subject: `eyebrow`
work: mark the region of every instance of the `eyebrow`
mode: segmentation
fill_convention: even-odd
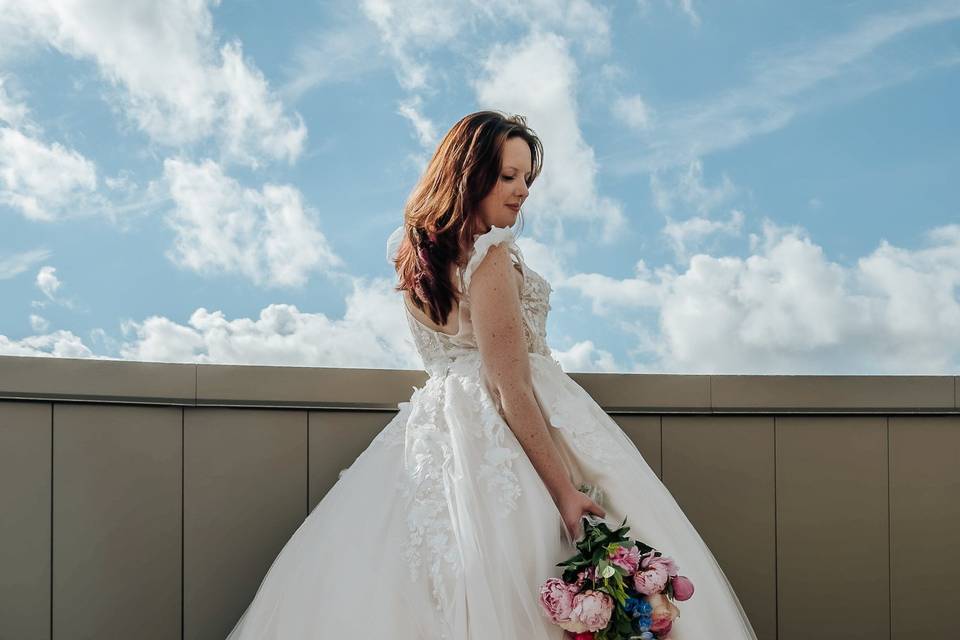
[[[505,165],[505,168],[519,170],[519,168],[512,165]],[[527,171],[525,175],[530,175],[532,172]]]

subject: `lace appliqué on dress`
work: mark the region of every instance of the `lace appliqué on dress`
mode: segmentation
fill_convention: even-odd
[[[541,405],[549,413],[548,420],[551,426],[562,430],[568,434],[578,451],[598,462],[608,465],[615,465],[618,461],[625,460],[628,452],[614,435],[600,426],[603,420],[611,419],[598,408],[603,415],[592,415],[591,399],[583,394],[565,392],[554,385],[546,385],[536,389],[536,394]]]
[[[457,369],[452,372],[462,376],[461,381],[463,385],[471,394],[471,398],[477,405],[481,429],[472,433],[476,438],[483,437],[487,440],[484,452],[484,461],[480,468],[479,479],[498,506],[496,514],[501,517],[505,517],[517,508],[517,501],[521,493],[519,479],[512,467],[514,461],[519,455],[515,450],[504,446],[504,440],[507,436],[508,425],[482,382],[482,362],[478,355],[474,357],[464,358],[466,371],[462,373]]]
[[[408,544],[403,553],[408,563],[412,582],[420,579],[425,554],[429,562],[428,573],[436,609],[443,611],[450,605],[446,576],[460,574],[461,568],[456,546],[453,542],[453,531],[443,475],[452,473],[452,450],[450,434],[442,416],[443,390],[443,377],[432,378],[421,388],[417,390],[411,400],[412,410],[406,429],[405,461],[407,474],[400,492],[407,508]]]

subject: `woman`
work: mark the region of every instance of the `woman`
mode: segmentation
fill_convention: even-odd
[[[756,638],[734,591],[706,545],[630,439],[578,384],[564,373],[545,342],[551,285],[526,264],[510,230],[542,166],[542,145],[523,117],[483,111],[465,116],[445,136],[406,205],[403,224],[388,240],[388,256],[397,269],[407,321],[429,377],[333,486],[280,552],[229,640],[359,637],[401,639],[560,639],[568,637],[543,614],[538,599],[540,584],[561,572],[556,564],[573,554],[583,515],[600,516],[619,524],[626,515],[633,536],[672,556],[696,585],[696,596],[686,603],[670,637],[674,640]],[[607,497],[603,507],[576,489],[583,482],[602,487]]]

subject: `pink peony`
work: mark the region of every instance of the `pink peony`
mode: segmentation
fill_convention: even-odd
[[[609,557],[610,562],[615,565],[624,569],[629,574],[633,574],[639,568],[640,558],[639,549],[635,545],[628,547],[619,546]]]
[[[574,634],[573,640],[594,640],[595,636],[593,632],[586,631],[588,632],[583,632]]]
[[[694,594],[694,586],[691,580],[684,576],[677,576],[672,579],[672,588],[674,598],[678,601],[686,601]]]
[[[664,588],[669,578],[665,566],[658,565],[651,568],[638,570],[633,576],[634,587],[639,593],[650,596],[660,593]]]
[[[614,604],[611,596],[602,592],[589,589],[574,596],[574,606],[571,615],[571,619],[581,622],[587,628],[576,631],[597,631],[606,627],[611,619]]]
[[[558,578],[550,578],[542,585],[540,591],[540,604],[551,620],[555,624],[568,620],[573,609],[573,599],[577,588]]]
[[[669,577],[677,576],[678,568],[674,560],[667,556],[654,556],[652,551],[642,557],[640,567],[644,569],[651,568],[657,566],[662,566]]]

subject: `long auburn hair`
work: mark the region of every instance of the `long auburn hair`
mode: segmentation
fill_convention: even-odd
[[[503,145],[509,138],[520,137],[526,141],[531,151],[531,174],[527,182],[528,188],[541,172],[543,153],[541,141],[521,115],[507,115],[498,111],[485,110],[469,114],[457,122],[445,135],[407,201],[404,210],[404,236],[394,261],[399,276],[395,291],[410,290],[412,302],[438,325],[444,325],[458,293],[450,278],[450,265],[455,262],[462,266],[472,247],[474,234],[482,230],[478,203],[495,187],[500,175]]]

